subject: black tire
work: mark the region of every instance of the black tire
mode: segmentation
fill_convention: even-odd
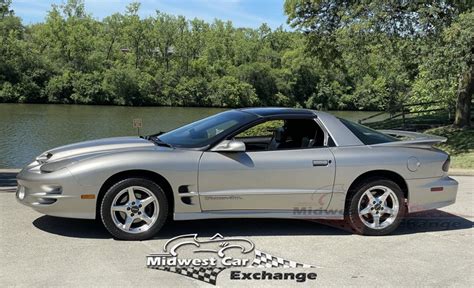
[[[397,184],[391,180],[379,178],[372,178],[360,183],[346,201],[345,218],[346,222],[350,225],[354,232],[364,235],[378,236],[390,234],[392,232],[398,227],[406,212],[406,206],[403,192]],[[398,201],[398,212],[395,218],[386,223],[392,222],[386,226],[388,227],[376,229],[369,227],[362,221],[359,215],[359,201],[363,201],[368,199],[361,199],[361,197],[367,197],[363,193],[376,186],[384,186],[393,191]],[[376,210],[375,214],[378,208],[371,209],[372,211]],[[383,217],[389,217],[385,213]],[[370,218],[372,214],[366,217]]]
[[[130,178],[120,181],[108,189],[103,198],[100,208],[100,216],[105,227],[113,237],[123,240],[144,240],[153,237],[163,226],[167,219],[169,206],[168,205],[167,196],[161,187],[154,182],[143,178]],[[131,186],[140,186],[145,188],[152,192],[157,199],[159,208],[157,219],[146,231],[138,233],[128,233],[118,228],[112,218],[111,211],[112,203],[117,194]]]

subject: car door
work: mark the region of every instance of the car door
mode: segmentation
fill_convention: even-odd
[[[328,206],[331,198],[335,173],[335,163],[333,153],[326,147],[267,151],[229,152],[218,152],[208,151],[204,152],[200,160],[199,168],[198,183],[201,207],[203,211],[235,210],[291,210],[304,208],[315,210],[325,210]]]

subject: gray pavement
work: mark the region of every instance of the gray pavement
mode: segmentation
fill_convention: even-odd
[[[169,222],[156,238],[147,241],[131,242],[113,240],[101,225],[94,221],[56,218],[42,215],[16,202],[12,189],[0,191],[0,283],[1,287],[18,286],[38,286],[109,287],[113,286],[212,287],[208,284],[175,274],[146,268],[145,256],[152,252],[159,252],[166,240],[181,234],[197,233],[202,237],[211,236],[218,232],[225,236],[236,236],[248,238],[254,242],[257,248],[273,255],[300,262],[316,265],[317,280],[305,283],[268,281],[230,281],[228,272],[219,274],[217,286],[221,287],[251,285],[270,287],[287,285],[302,286],[396,286],[442,286],[474,287],[474,269],[473,206],[474,177],[460,176],[455,178],[461,183],[456,204],[442,209],[410,215],[393,235],[382,237],[367,237],[351,234],[345,230],[341,222],[273,220],[217,220]]]

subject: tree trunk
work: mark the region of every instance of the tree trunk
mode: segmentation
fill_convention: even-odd
[[[460,77],[458,87],[458,94],[456,106],[456,111],[455,118],[453,126],[461,128],[466,127],[471,127],[471,107],[472,95],[474,91],[474,66],[472,63],[469,69]]]
[[[115,41],[116,39],[114,35],[108,49],[106,58],[107,62],[110,58],[113,46],[115,43]]]

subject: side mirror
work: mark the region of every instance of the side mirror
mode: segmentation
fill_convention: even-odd
[[[246,147],[244,142],[236,140],[224,140],[211,149],[211,151],[216,152],[244,152],[246,151]]]

